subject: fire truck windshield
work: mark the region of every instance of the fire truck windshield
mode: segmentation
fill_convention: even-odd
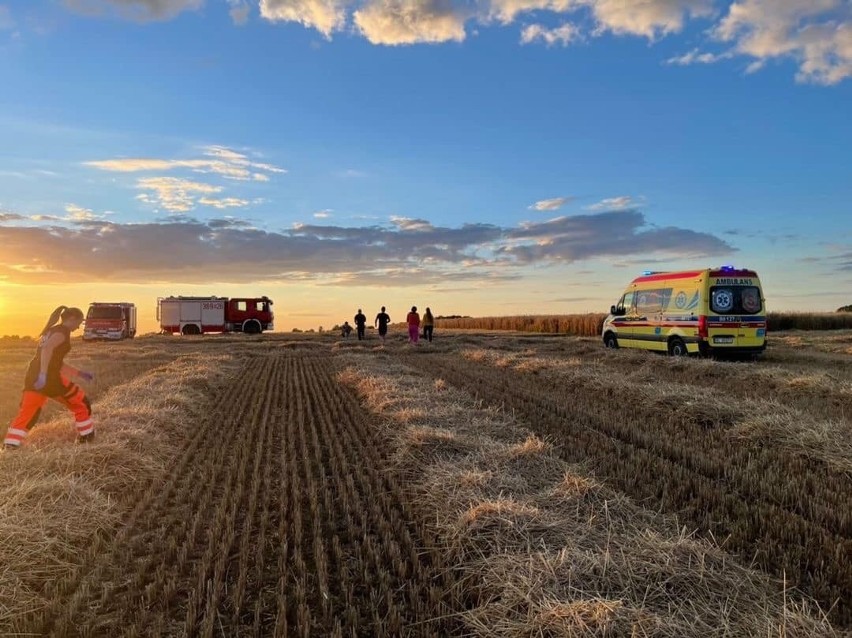
[[[87,319],[122,319],[123,315],[121,307],[117,306],[95,306],[88,309]]]

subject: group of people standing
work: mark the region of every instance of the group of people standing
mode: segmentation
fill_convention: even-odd
[[[434,319],[431,310],[427,307],[422,319],[418,313],[415,305],[407,315],[407,320],[409,335],[409,343],[419,343],[420,329],[422,325],[423,338],[432,341],[434,329]],[[386,307],[382,306],[380,311],[374,319],[374,326],[378,328],[378,333],[383,342],[386,337],[391,319],[386,311]],[[365,335],[367,318],[359,308],[353,319],[359,341],[365,339]],[[347,338],[352,329],[348,322],[344,322],[342,329],[342,335]]]

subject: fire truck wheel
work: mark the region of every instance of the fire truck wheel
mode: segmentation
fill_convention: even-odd
[[[185,335],[200,335],[200,330],[198,326],[194,324],[188,324],[183,327],[182,332]]]
[[[243,331],[248,334],[257,334],[261,333],[261,325],[256,321],[252,320],[245,323],[243,327]]]

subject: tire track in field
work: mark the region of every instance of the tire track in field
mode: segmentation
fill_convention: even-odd
[[[745,444],[722,459],[710,436],[702,437],[700,429],[673,431],[657,417],[643,412],[641,403],[620,402],[617,389],[604,396],[584,396],[581,391],[538,376],[465,361],[457,355],[402,354],[406,364],[443,379],[494,405],[508,407],[523,415],[529,428],[553,442],[568,462],[585,462],[594,467],[600,476],[634,498],[674,514],[725,542],[725,546],[780,578],[784,575],[820,602],[838,624],[852,626],[852,608],[847,593],[852,590],[852,538],[845,532],[848,509],[824,518],[808,512],[831,511],[833,485],[848,485],[848,477],[833,476],[826,486],[802,476],[794,486],[788,475],[781,485],[792,484],[793,494],[781,503],[768,491],[766,468],[781,464],[771,475],[784,477],[782,457]],[[807,509],[789,507],[793,497],[810,501]],[[723,461],[722,474],[714,469]]]
[[[37,633],[56,636],[437,636],[452,633],[447,592],[454,591],[451,572],[443,567],[439,553],[426,547],[424,529],[412,517],[412,507],[391,474],[384,471],[383,445],[354,395],[337,384],[330,359],[296,352],[253,356],[193,433],[168,476],[140,491],[135,508],[115,537],[94,543],[84,567],[57,587],[52,605],[42,616]]]
[[[54,604],[46,613],[40,634],[60,636],[91,635],[159,635],[164,631],[171,633],[163,613],[139,633],[136,626],[148,620],[148,609],[160,606],[169,609],[180,599],[181,574],[198,559],[200,540],[221,500],[217,502],[215,490],[224,484],[235,463],[234,445],[248,422],[257,416],[259,405],[248,399],[252,387],[264,382],[270,371],[270,360],[247,363],[233,384],[211,405],[210,416],[199,424],[168,476],[147,488],[115,538],[94,544],[83,569],[53,594]],[[229,410],[232,416],[223,423],[221,415]]]
[[[432,620],[449,614],[444,598],[452,582],[448,571],[441,568],[437,552],[424,551],[423,535],[410,514],[410,505],[391,476],[383,471],[382,444],[356,398],[334,380],[334,370],[327,358],[297,357],[286,390],[291,395],[284,421],[281,467],[285,485],[277,509],[279,533],[286,552],[279,555],[279,579],[276,585],[277,616],[273,635],[392,636],[448,635],[449,622]]]

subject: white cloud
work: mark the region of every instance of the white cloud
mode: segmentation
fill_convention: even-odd
[[[72,203],[65,204],[65,210],[68,215],[68,221],[93,221],[101,218],[101,216],[97,215],[90,209],[82,207]]]
[[[332,209],[327,209],[313,213],[313,217],[317,219],[326,219],[332,217]]]
[[[580,29],[571,23],[566,23],[558,27],[551,29],[539,24],[534,24],[526,26],[522,31],[521,36],[521,43],[528,44],[541,40],[549,46],[560,44],[565,46],[581,37]]]
[[[558,197],[556,198],[546,199],[538,201],[529,207],[530,210],[547,211],[552,211],[560,209],[568,202],[573,201],[574,197]]]
[[[852,5],[846,0],[742,0],[732,4],[724,17],[716,26],[713,32],[716,38],[724,42],[733,43],[733,52],[754,58],[746,71],[751,72],[759,70],[771,59],[788,58],[795,60],[799,65],[797,81],[829,85],[836,84],[852,75]]]
[[[221,192],[222,188],[214,185],[176,178],[169,177],[139,178],[137,185],[139,189],[151,192],[144,192],[137,195],[137,199],[142,202],[160,207],[171,213],[180,213],[187,212],[193,209],[195,205],[195,199],[197,195],[206,195]]]
[[[223,198],[219,199],[206,197],[202,197],[198,200],[198,204],[213,207],[218,209],[222,209],[238,207],[244,207],[250,204],[249,200],[232,197]]]
[[[185,11],[199,9],[203,4],[205,0],[63,0],[64,5],[73,10],[88,15],[102,15],[111,13],[123,18],[144,22],[156,20],[168,20]]]
[[[333,32],[343,29],[346,22],[346,7],[351,4],[351,0],[260,0],[260,12],[262,17],[271,21],[297,22],[307,27],[315,29],[330,39]]]
[[[669,65],[709,64],[737,57],[748,58],[746,73],[754,73],[773,60],[792,60],[798,65],[796,80],[830,86],[852,77],[852,2],[848,0],[635,0],[258,0],[261,18],[274,22],[294,22],[317,30],[326,37],[351,27],[372,43],[380,45],[410,45],[420,43],[463,42],[467,36],[467,23],[513,25],[524,15],[552,14],[553,20],[537,20],[522,27],[519,42],[566,46],[586,37],[609,34],[644,37],[652,41],[682,31],[690,20],[708,19],[710,41],[695,43],[690,51],[667,59]],[[63,0],[68,7],[92,14],[112,13],[141,20],[164,20],[203,6],[205,0]],[[236,179],[266,180],[270,171],[256,170],[232,157],[217,168],[196,164],[196,170],[208,170]],[[234,24],[245,24],[250,11],[251,0],[227,0]],[[0,29],[15,26],[8,5],[0,3]],[[708,51],[706,44],[725,44],[723,51]]]
[[[638,207],[641,203],[641,201],[630,196],[617,196],[619,197],[608,198],[604,199],[597,203],[586,207],[587,210],[594,211],[618,211],[632,209]]]
[[[643,36],[649,39],[654,39],[660,36],[681,31],[688,17],[706,17],[712,15],[713,7],[713,0],[578,0],[590,7],[597,22],[599,32],[608,31],[617,34]]]
[[[451,41],[463,41],[466,35],[464,26],[467,16],[456,8],[447,0],[368,0],[363,7],[354,13],[354,21],[361,33],[373,44],[394,45],[402,45],[420,43],[437,43]]]
[[[710,64],[733,57],[733,53],[729,52],[718,54],[707,52],[700,52],[699,48],[695,48],[685,54],[679,56],[675,56],[666,60],[666,63],[672,65],[686,66],[696,64]]]
[[[107,171],[118,172],[137,172],[170,170],[184,168],[200,173],[213,173],[228,179],[244,181],[269,181],[269,173],[281,174],[288,172],[284,169],[267,163],[254,161],[244,154],[223,146],[212,145],[201,148],[204,158],[190,159],[127,158],[107,160],[87,161],[85,165]]]
[[[487,5],[487,16],[507,25],[513,23],[518,16],[524,13],[541,10],[545,10],[560,13],[575,9],[578,4],[578,0],[491,0]]]

